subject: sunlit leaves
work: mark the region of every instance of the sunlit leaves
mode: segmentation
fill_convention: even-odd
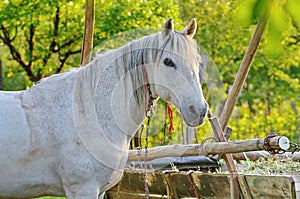
[[[8,53],[10,44],[20,55],[23,65],[12,56],[3,56],[10,58],[3,60],[3,66],[18,67],[14,70],[19,71],[7,80],[15,81],[20,80],[19,84],[26,88],[39,79],[64,70],[71,67],[78,66],[78,60],[75,55],[80,53],[83,28],[84,10],[84,0],[71,1],[63,0],[65,1],[39,0],[36,1],[28,0],[22,1],[7,1],[6,5],[1,5],[0,16],[1,24],[9,34],[11,40],[9,45],[4,45],[0,48],[4,48]],[[27,72],[29,79],[25,78],[21,79],[17,77],[25,68],[33,73]],[[20,87],[15,88],[10,86],[15,84],[4,84],[4,89],[11,90],[20,89]],[[4,67],[4,74],[6,74],[6,67]],[[4,34],[2,31],[0,34]]]
[[[291,22],[299,27],[300,22],[299,3],[297,0],[285,0],[281,1],[275,0],[243,0],[238,8],[237,12],[237,16],[240,25],[246,26],[244,25],[254,24],[259,20],[261,20],[267,16],[269,22],[267,28],[265,36],[268,41],[268,45],[266,48],[266,52],[271,56],[277,56],[280,52],[282,50],[281,45],[283,39],[283,35],[286,31]],[[292,21],[289,20],[291,17]]]
[[[284,31],[287,29],[288,23],[289,22],[287,16],[282,7],[282,5],[274,4],[270,15],[269,24],[266,37],[267,37],[268,42],[267,49],[266,47],[267,53],[271,56],[277,56],[280,52],[281,45]]]
[[[175,26],[179,23],[180,25],[181,19],[177,16],[179,16],[179,11],[177,7],[173,5],[174,1],[172,0],[161,2],[163,1],[151,1],[129,0],[125,1],[105,1],[105,3],[96,3],[96,8],[97,12],[96,14],[95,45],[97,45],[102,42],[111,37],[118,34],[118,33],[127,32],[134,29],[139,29],[160,28],[168,17],[174,17]]]
[[[299,29],[300,26],[300,15],[299,11],[300,9],[300,5],[298,0],[286,0],[286,9],[289,14],[292,18],[295,23],[295,26],[296,24]]]
[[[292,106],[289,105],[294,101],[296,109],[300,109],[300,93],[299,89],[300,71],[300,38],[299,25],[297,28],[293,15],[300,19],[298,6],[300,5],[297,0],[287,1],[278,1],[246,0],[236,1],[215,0],[211,1],[203,1],[182,6],[187,8],[185,15],[191,13],[199,19],[200,23],[197,35],[197,38],[206,49],[212,57],[220,71],[226,90],[232,83],[234,78],[258,20],[266,14],[268,9],[272,9],[270,13],[268,24],[259,48],[251,68],[236,109],[233,114],[229,124],[234,130],[232,139],[243,139],[255,137],[263,137],[272,130],[277,131],[295,139],[300,139],[299,132],[296,127],[299,122],[299,118],[294,114]],[[207,131],[207,129],[200,128],[199,132]]]

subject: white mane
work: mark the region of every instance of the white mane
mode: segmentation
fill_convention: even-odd
[[[138,104],[144,94],[144,90],[139,87],[145,83],[142,68],[142,60],[145,65],[150,64],[163,64],[159,62],[164,51],[174,54],[176,56],[184,57],[186,62],[190,64],[191,67],[200,67],[193,65],[193,60],[200,59],[199,52],[199,48],[195,40],[188,38],[181,32],[174,31],[167,39],[163,40],[162,39],[161,33],[154,34],[131,42],[120,48],[111,50],[105,53],[97,54],[95,59],[88,65],[78,70],[84,70],[79,73],[85,78],[78,78],[78,81],[89,81],[96,80],[95,84],[97,83],[99,75],[107,67],[116,67],[117,71],[119,71],[120,76],[125,73],[130,72],[135,93],[135,98]],[[166,49],[167,44],[170,44],[170,48]],[[171,53],[169,49],[176,49],[176,51],[172,50]]]

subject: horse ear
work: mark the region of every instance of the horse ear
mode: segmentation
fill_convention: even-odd
[[[174,29],[173,21],[172,18],[170,18],[165,22],[162,32],[163,39],[164,38],[170,34],[171,34]]]
[[[197,26],[197,24],[195,18],[193,18],[190,23],[189,23],[187,27],[185,27],[183,31],[181,32],[187,36],[191,37],[192,38],[193,38],[196,32]]]

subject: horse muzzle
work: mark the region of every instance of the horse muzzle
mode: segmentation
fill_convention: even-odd
[[[181,112],[183,116],[183,118],[187,125],[191,127],[197,127],[204,123],[205,122],[205,118],[207,114],[208,110],[208,104],[205,102],[204,106],[200,108],[193,105],[191,105],[187,107],[186,111],[182,110]]]

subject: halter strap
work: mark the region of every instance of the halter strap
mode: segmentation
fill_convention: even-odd
[[[142,59],[142,65],[144,81],[144,87],[143,85],[144,91],[144,95],[145,109],[145,113],[146,117],[150,118],[152,116],[153,110],[153,100],[155,100],[155,99],[152,95],[151,88],[150,90],[150,85],[148,79],[148,77],[146,69],[143,58]],[[147,99],[147,92],[148,90],[149,98],[147,102]]]

